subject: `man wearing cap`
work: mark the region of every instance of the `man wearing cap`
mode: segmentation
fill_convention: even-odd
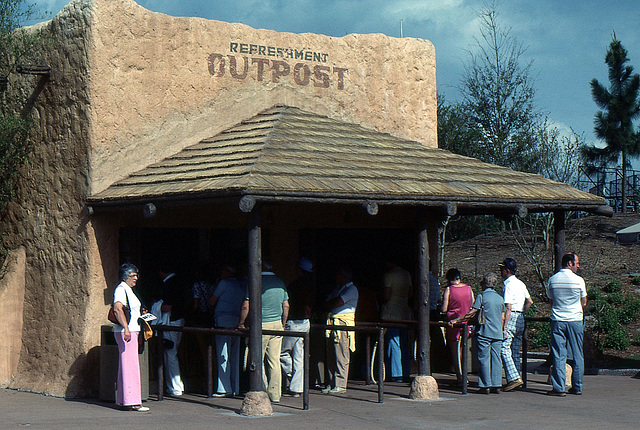
[[[570,351],[573,359],[572,386],[568,393],[578,395],[582,395],[582,380],[584,371],[583,348],[583,309],[588,301],[584,279],[576,274],[579,268],[579,257],[574,253],[568,253],[563,256],[561,263],[562,269],[551,277],[548,282],[547,293],[551,303],[551,352],[553,359],[553,370],[551,374],[552,390],[546,393],[550,395],[563,397],[566,395],[565,388],[565,372],[568,350]]]
[[[520,361],[520,350],[524,328],[524,314],[533,303],[525,284],[516,278],[517,262],[512,258],[506,258],[503,262],[499,264],[500,272],[504,282],[503,294],[505,307],[504,330],[504,338],[501,350],[501,354],[507,382],[504,391],[511,391],[523,385],[519,370],[521,366]]]
[[[288,285],[289,306],[289,318],[284,326],[286,331],[308,332],[310,327],[310,319],[315,298],[315,285],[313,277],[313,264],[307,257],[300,257],[296,265],[297,278]],[[303,391],[304,369],[304,342],[302,337],[284,337],[280,358],[281,366],[287,380],[290,380],[286,394],[297,398]]]

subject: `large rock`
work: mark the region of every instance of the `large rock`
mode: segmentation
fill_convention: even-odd
[[[415,377],[411,385],[411,389],[410,391],[409,398],[413,400],[435,400],[439,399],[439,394],[438,385],[435,379],[431,376],[420,375]]]
[[[249,416],[268,416],[273,414],[273,411],[271,403],[267,393],[260,391],[249,391],[246,395],[243,401],[240,411],[242,415]]]

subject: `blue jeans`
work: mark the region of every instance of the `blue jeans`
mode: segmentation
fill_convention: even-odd
[[[555,391],[564,392],[566,375],[565,368],[567,360],[568,349],[573,362],[572,383],[572,388],[582,392],[582,387],[584,370],[583,347],[583,333],[584,325],[583,321],[574,321],[568,322],[551,320],[551,350],[554,368],[550,378]]]
[[[408,346],[408,334],[406,329],[388,328],[385,335],[385,339],[387,356],[389,358],[392,378],[408,378],[410,375],[410,352]]]
[[[221,394],[230,394],[237,395],[240,391],[239,381],[240,367],[239,353],[240,343],[240,337],[228,335],[215,335],[215,343],[217,358],[218,382],[216,393]]]
[[[502,386],[502,365],[501,356],[502,340],[489,338],[482,336],[477,336],[477,341],[479,368],[479,378],[478,385],[482,388],[496,388]]]

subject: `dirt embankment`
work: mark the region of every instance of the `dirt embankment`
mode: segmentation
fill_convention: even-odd
[[[579,273],[585,280],[588,288],[594,286],[603,287],[612,277],[621,280],[623,294],[640,294],[640,286],[632,284],[633,274],[640,274],[640,244],[628,245],[624,246],[616,243],[616,231],[640,222],[640,215],[634,214],[626,215],[616,215],[612,218],[593,216],[588,216],[567,221],[566,242],[566,250],[575,252],[579,255],[581,268]],[[456,267],[462,272],[464,281],[476,288],[483,273],[490,271],[497,272],[499,263],[506,257],[515,258],[518,263],[518,277],[526,283],[537,307],[539,316],[549,316],[549,309],[543,287],[531,261],[517,244],[516,235],[508,231],[487,236],[481,236],[468,240],[454,242],[446,245],[443,265],[445,273],[448,268]],[[552,251],[543,252],[542,239],[538,238],[539,246],[535,249],[542,264],[543,279],[548,279],[553,273]],[[605,350],[605,356],[602,360],[640,356],[640,346],[632,343],[628,351]],[[632,340],[640,335],[640,323],[637,321],[626,326]],[[527,244],[533,243],[530,234],[527,238]]]

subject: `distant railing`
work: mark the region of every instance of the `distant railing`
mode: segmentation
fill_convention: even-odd
[[[577,188],[582,190],[605,198],[610,206],[614,208],[614,212],[620,212],[622,205],[622,168],[613,168],[601,169],[595,173],[589,174],[584,166],[580,166],[577,183]],[[627,200],[628,211],[633,207],[633,211],[638,212],[638,203],[637,199],[640,194],[640,170],[627,169]]]

